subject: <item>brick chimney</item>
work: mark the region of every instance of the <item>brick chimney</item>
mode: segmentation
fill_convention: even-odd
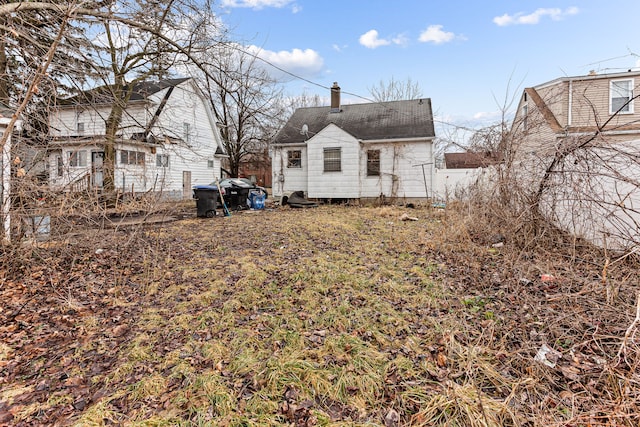
[[[334,82],[332,87],[331,88],[331,112],[339,112],[340,110],[340,87],[339,87],[337,82]]]

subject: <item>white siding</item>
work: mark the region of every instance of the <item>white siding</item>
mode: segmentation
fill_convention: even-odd
[[[336,126],[331,124],[307,141],[308,179],[308,198],[360,198],[359,180],[360,176],[359,159],[360,150],[358,141],[351,135]],[[324,148],[341,148],[341,172],[324,172]]]
[[[431,140],[380,142],[371,143],[361,142],[332,123],[307,141],[307,147],[299,146],[274,147],[272,157],[273,185],[273,193],[275,197],[294,191],[306,191],[308,198],[328,198],[341,199],[376,198],[382,195],[391,198],[424,198],[433,186],[433,160]],[[341,152],[341,172],[324,172],[324,152],[325,148],[339,148]],[[367,176],[367,150],[380,150],[380,176]],[[287,168],[287,150],[302,150],[302,168]]]
[[[175,87],[159,117],[151,131],[160,144],[156,146],[131,141],[120,143],[116,146],[116,166],[114,177],[116,189],[127,192],[161,191],[166,194],[182,195],[184,171],[191,174],[191,185],[211,183],[216,176],[220,176],[221,159],[214,154],[220,144],[220,136],[205,101],[190,80]],[[54,110],[51,116],[52,136],[60,138],[84,136],[88,138],[97,137],[95,141],[81,143],[77,140],[59,142],[60,150],[52,153],[49,159],[50,173],[50,183],[53,188],[61,189],[91,171],[91,152],[103,151],[102,141],[105,130],[105,121],[109,113],[109,108],[105,106],[84,106]],[[122,121],[120,135],[128,141],[134,133],[144,132],[168,89],[155,93],[147,102],[136,102],[128,106]],[[145,165],[129,165],[121,163],[121,150],[145,152]],[[73,167],[69,165],[69,152],[83,149],[86,153],[87,163],[86,167]],[[156,166],[157,155],[167,155],[169,159],[168,167]],[[184,123],[190,124],[189,140],[185,142],[178,140],[184,137]],[[61,155],[63,161],[62,175],[58,177],[58,160]],[[78,132],[78,123],[84,123],[84,132]],[[213,167],[208,166],[213,161]]]
[[[166,135],[176,138],[184,138],[184,122],[190,125],[189,142],[173,144],[165,143],[163,147],[159,148],[157,154],[167,154],[169,158],[169,168],[160,167],[155,169],[155,173],[164,190],[177,192],[182,191],[183,171],[191,172],[191,185],[210,184],[216,177],[220,177],[220,158],[215,157],[215,153],[219,143],[219,136],[217,128],[208,115],[205,102],[190,82],[190,80],[176,87],[162,113],[152,130],[155,135]],[[156,94],[158,103],[164,95],[164,91]],[[209,160],[214,162],[214,168],[208,167]],[[155,168],[155,155],[153,162]]]
[[[272,171],[273,175],[272,184],[273,197],[280,197],[284,194],[296,191],[302,191],[306,193],[308,190],[308,169],[307,148],[303,146],[289,146],[285,147],[274,147],[272,155]],[[288,167],[288,151],[301,151],[301,168]]]
[[[394,198],[424,198],[433,186],[432,180],[433,168],[432,143],[428,140],[421,141],[398,141],[383,143],[363,143],[360,155],[361,193],[360,197],[367,198],[383,196]],[[380,150],[380,176],[367,176],[367,150]]]

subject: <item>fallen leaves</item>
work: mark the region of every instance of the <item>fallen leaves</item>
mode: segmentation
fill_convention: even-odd
[[[632,365],[611,366],[611,357],[620,347],[615,339],[628,327],[628,305],[623,298],[615,308],[605,305],[597,287],[581,286],[593,276],[588,264],[564,268],[557,254],[536,253],[525,259],[512,259],[505,248],[488,254],[485,239],[472,243],[462,221],[452,233],[455,215],[448,209],[446,223],[419,209],[401,225],[402,210],[322,206],[309,211],[277,210],[204,222],[192,220],[150,227],[131,241],[129,234],[107,233],[99,240],[46,246],[23,269],[21,278],[3,275],[0,312],[0,424],[91,424],[97,412],[116,425],[134,417],[150,424],[160,421],[170,424],[278,424],[307,426],[347,423],[393,426],[410,425],[471,425],[482,418],[478,401],[493,424],[554,424],[560,418],[572,424],[564,411],[569,405],[576,418],[596,410],[607,414],[610,425],[632,425],[639,417],[630,409],[640,398],[634,388],[617,389],[612,385],[639,381]],[[553,366],[532,362],[543,341],[563,356],[544,355]],[[636,359],[637,342],[629,338],[625,356],[630,364]],[[543,281],[539,271],[552,271],[564,280]],[[622,395],[622,404],[607,399]],[[546,294],[552,285],[553,300]]]

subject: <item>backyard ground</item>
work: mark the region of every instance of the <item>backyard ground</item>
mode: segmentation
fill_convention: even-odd
[[[195,219],[195,207],[188,207],[186,216],[167,211],[168,221],[128,221],[12,248],[4,248],[0,287],[0,425],[251,426],[504,426],[640,426],[640,314],[638,269],[632,256],[619,260],[559,236],[527,245],[470,217],[467,209],[329,206],[301,210],[281,208],[235,213],[230,217]]]

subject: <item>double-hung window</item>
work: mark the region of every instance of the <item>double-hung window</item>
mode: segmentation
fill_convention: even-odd
[[[287,167],[290,168],[301,168],[301,150],[288,150],[287,153]]]
[[[81,151],[71,151],[69,154],[69,166],[72,167],[86,167],[87,165],[87,152],[83,150],[79,150]]]
[[[380,150],[367,150],[367,176],[380,176]]]
[[[183,125],[183,140],[187,143],[191,143],[192,137],[192,128],[190,123],[184,122]]]
[[[633,97],[633,79],[627,79],[623,80],[612,80],[610,83],[610,114],[621,113],[625,113],[629,114],[634,112]]]
[[[337,172],[341,171],[341,148],[324,148],[324,172]]]
[[[162,167],[166,168],[169,167],[169,155],[167,154],[157,154],[156,157],[156,166],[158,167]]]

